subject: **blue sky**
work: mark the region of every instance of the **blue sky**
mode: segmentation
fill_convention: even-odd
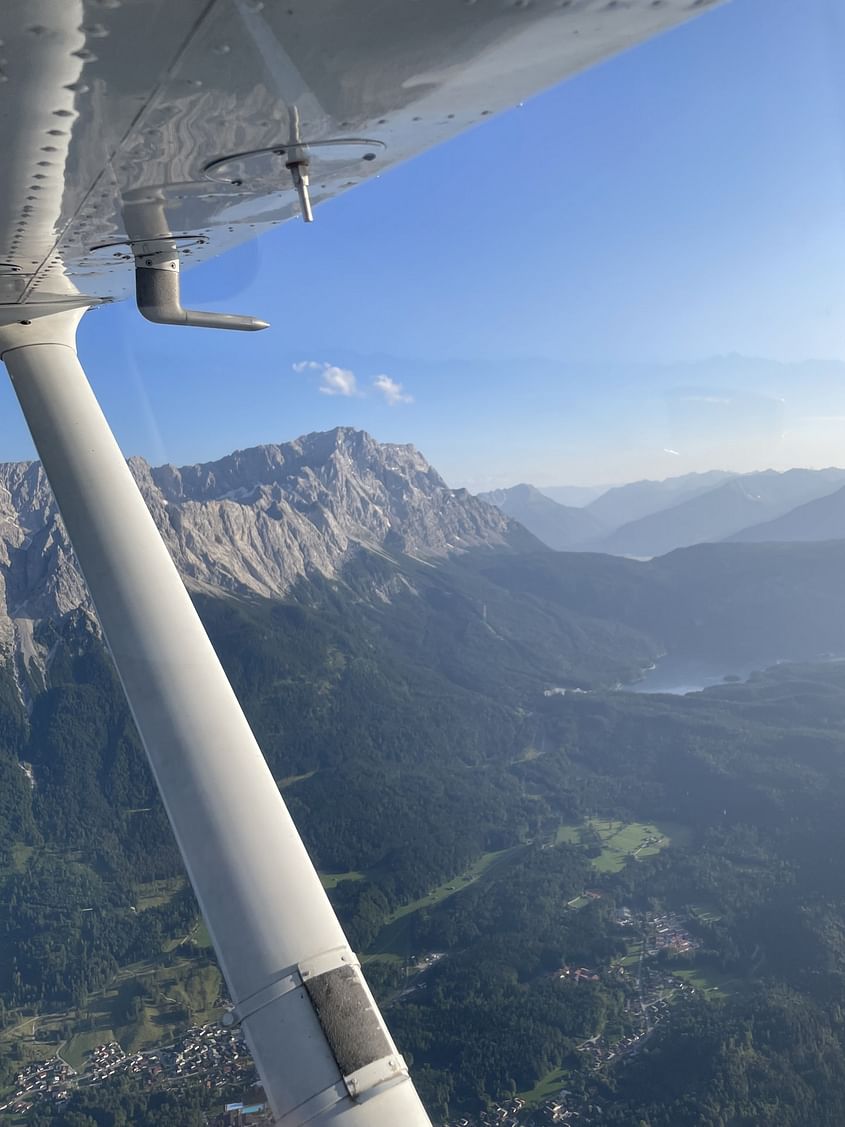
[[[79,351],[125,452],[178,463],[211,459],[233,449],[342,424],[365,427],[381,440],[414,442],[453,485],[483,488],[527,480],[546,485],[617,481],[719,466],[740,469],[845,463],[845,19],[836,0],[732,0],[724,8],[606,63],[318,210],[314,225],[295,222],[184,277],[186,302],[266,317],[273,328],[255,336],[149,326],[129,304],[93,311],[82,324]],[[30,456],[30,447],[7,388],[0,420],[3,459]]]

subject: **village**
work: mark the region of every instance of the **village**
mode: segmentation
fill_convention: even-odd
[[[563,1101],[559,1099],[552,1099],[544,1102],[540,1108],[527,1108],[524,1100],[517,1097],[493,1106],[476,1117],[461,1117],[451,1121],[443,1127],[529,1127],[543,1127],[547,1124],[569,1123],[578,1117],[577,1113],[567,1110]]]
[[[631,936],[628,956],[604,969],[582,966],[562,966],[551,977],[580,984],[596,982],[609,974],[629,986],[624,1010],[631,1026],[627,1034],[613,1041],[599,1034],[580,1043],[576,1050],[585,1061],[589,1072],[596,1075],[631,1058],[638,1052],[657,1026],[670,1016],[673,1002],[696,993],[696,987],[661,964],[660,954],[692,956],[702,944],[689,930],[688,921],[674,913],[661,913],[643,916],[624,906],[615,912],[615,923]],[[577,1124],[582,1127],[601,1122],[601,1109],[587,1097],[577,1096],[562,1084],[557,1095],[533,1106],[519,1097],[496,1104],[483,1113],[450,1120],[444,1127],[544,1127],[555,1124]],[[586,892],[583,897],[593,899],[601,894]]]
[[[254,1076],[254,1066],[239,1030],[214,1023],[188,1029],[180,1039],[171,1045],[129,1055],[114,1041],[97,1046],[89,1053],[84,1069],[78,1073],[58,1056],[46,1061],[33,1062],[16,1074],[14,1095],[0,1106],[0,1113],[24,1114],[38,1102],[48,1100],[60,1108],[77,1085],[95,1085],[119,1074],[128,1074],[148,1086],[166,1086],[203,1077],[210,1088],[218,1088],[238,1081],[251,1082]]]

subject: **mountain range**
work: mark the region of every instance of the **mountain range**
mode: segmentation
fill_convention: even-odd
[[[783,472],[770,470],[740,475],[716,471],[653,482],[645,481],[613,488],[581,509],[560,505],[526,484],[482,496],[523,525],[548,546],[557,550],[592,551],[637,558],[652,558],[692,544],[721,541],[804,540],[836,539],[841,534],[842,518],[836,516],[836,502],[819,505],[845,485],[845,469],[831,468],[819,470],[794,469]]]
[[[845,609],[839,585],[840,550],[836,546],[796,545],[791,554],[754,544],[701,545],[644,564],[603,554],[551,552],[506,511],[445,482],[414,447],[379,443],[362,431],[343,428],[237,452],[199,465],[153,467],[138,457],[129,461],[148,506],[190,590],[200,597],[297,602],[311,607],[352,606],[419,659],[473,688],[494,681],[504,694],[523,686],[611,684],[630,680],[665,651],[727,657],[739,651],[759,657],[805,656],[836,650],[845,631]],[[92,606],[39,463],[0,464],[0,643],[22,682],[42,679],[56,638],[51,626],[80,610],[95,623]],[[630,547],[634,525],[696,512],[715,538],[730,511],[736,528],[747,511],[783,511],[791,500],[834,488],[843,471],[751,475],[719,482],[718,475],[699,475],[649,491],[644,482],[630,488],[641,512],[658,496],[688,499],[627,526]],[[534,514],[534,532],[562,539],[565,528],[587,548],[589,535],[605,543],[623,530],[595,537],[598,520],[588,509],[568,511],[526,485],[499,500],[516,513],[519,501]]]

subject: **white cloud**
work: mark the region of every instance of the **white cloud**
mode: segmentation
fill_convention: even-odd
[[[318,373],[320,378],[319,392],[323,395],[349,397],[364,397],[367,393],[359,388],[355,374],[351,371],[325,361],[303,360],[291,364],[295,373]],[[389,406],[412,403],[414,398],[405,392],[402,384],[385,374],[380,374],[372,380],[371,391],[381,395]]]
[[[664,448],[663,451],[665,453],[672,456],[680,456],[679,452],[673,449],[669,448]]]
[[[319,362],[312,360],[298,361],[292,365],[293,370],[298,373],[313,371],[319,372],[321,381],[319,389],[320,393],[331,396],[355,397],[360,395],[354,373],[350,370],[344,369],[326,362]]]
[[[319,389],[321,393],[326,395],[352,397],[359,394],[357,386],[356,378],[353,372],[333,365],[327,365],[323,370],[321,375],[322,383]]]
[[[394,406],[413,402],[413,396],[404,392],[403,385],[384,374],[376,376],[373,382],[373,389],[382,395],[389,406]]]

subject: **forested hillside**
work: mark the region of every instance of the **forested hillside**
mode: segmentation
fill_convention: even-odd
[[[479,547],[436,562],[359,547],[339,576],[302,578],[281,600],[198,594],[195,600],[293,813],[438,1124],[520,1097],[520,1123],[543,1122],[544,1105],[564,1088],[566,1107],[591,1123],[798,1126],[804,1105],[825,1125],[845,1090],[836,1061],[843,1032],[845,899],[839,863],[845,844],[845,665],[787,665],[687,697],[636,696],[615,689],[666,652],[815,657],[845,636],[841,545],[716,545],[686,550],[650,563],[543,552]],[[164,815],[94,620],[83,609],[34,626],[35,652],[50,655],[42,668],[19,653],[0,671],[0,999],[0,1076],[8,1093],[26,1061],[61,1054],[85,1070],[91,1049],[114,1039],[126,1053],[148,1051],[214,1019],[224,1005],[223,989]],[[131,1108],[137,1122],[162,1122],[161,1088],[131,1087],[111,1086],[80,1088],[63,1110],[36,1103],[33,1122],[78,1125],[83,1114],[105,1124],[115,1107]],[[186,1116],[205,1114],[186,1089]]]

